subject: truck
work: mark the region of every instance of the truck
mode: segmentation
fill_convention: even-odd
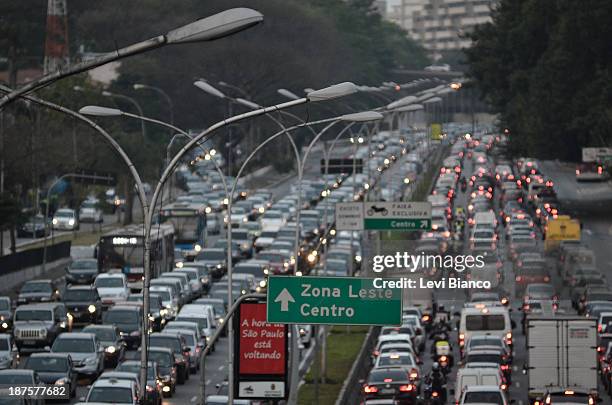
[[[561,390],[569,392],[573,390],[587,392],[593,397],[597,397],[597,320],[574,316],[560,316],[551,317],[531,316],[527,318],[527,341],[528,355],[527,359],[528,383],[528,394],[531,405],[537,402],[541,404],[547,393]]]

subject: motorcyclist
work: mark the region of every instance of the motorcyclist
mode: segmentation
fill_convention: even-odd
[[[431,386],[431,390],[439,393],[443,404],[446,402],[446,378],[444,374],[440,369],[439,363],[435,362],[432,365],[432,369],[428,377],[428,381]]]

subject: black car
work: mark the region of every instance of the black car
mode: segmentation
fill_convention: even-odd
[[[403,367],[390,367],[388,368],[376,368],[372,370],[362,388],[364,399],[385,399],[390,398],[398,400],[398,403],[407,404],[416,404],[417,400],[417,387],[410,379],[409,374]]]
[[[200,251],[194,260],[198,262],[207,266],[211,274],[214,279],[218,279],[222,277],[225,273],[227,269],[227,254],[225,248],[205,248]]]
[[[130,349],[134,349],[140,346],[141,340],[141,333],[140,326],[142,318],[142,307],[138,306],[116,305],[103,314],[103,324],[108,325],[115,325],[119,330],[121,337]]]
[[[101,299],[95,287],[90,285],[85,286],[68,286],[64,292],[63,297],[63,301],[72,317],[74,322],[99,323],[102,317],[102,306]]]
[[[40,215],[34,215],[28,218],[27,221],[20,225],[17,229],[17,236],[20,238],[37,238],[42,237],[48,235],[50,228],[50,221],[48,218],[46,221],[44,216],[39,214]]]
[[[21,288],[18,295],[17,300],[18,305],[41,302],[59,301],[59,292],[52,280],[46,279],[41,279],[39,280],[33,280],[25,282]]]
[[[49,353],[34,353],[26,360],[24,368],[34,370],[42,383],[50,385],[59,385],[66,386],[71,399],[75,396],[77,385],[77,374],[73,369],[73,363],[69,354]]]
[[[151,334],[149,338],[149,344],[151,348],[156,347],[169,348],[173,351],[177,368],[177,384],[184,384],[189,378],[189,353],[190,349],[187,345],[183,336],[181,336],[179,332],[170,331],[172,332],[156,333]]]
[[[6,296],[2,296],[0,299],[0,333],[4,333],[8,331],[12,328],[13,321],[13,317],[12,304],[10,297]]]
[[[146,389],[147,393],[146,397],[147,399],[146,404],[153,405],[161,405],[162,401],[162,387],[158,385],[158,381],[162,381],[162,375],[160,372],[158,365],[155,361],[147,361],[147,376]],[[128,372],[140,375],[140,360],[129,360],[121,362],[115,369],[116,372]]]
[[[164,309],[161,296],[155,293],[151,293],[149,302],[150,310],[150,320],[153,331],[161,331],[162,328],[166,321],[161,314],[162,309]],[[130,302],[136,302],[140,303],[144,300],[142,294],[129,294],[127,301]]]
[[[45,304],[32,304],[19,306],[15,311],[13,329],[13,334],[16,346],[20,352],[24,349],[44,348],[52,345],[56,337],[60,334],[71,330],[72,323],[70,318],[63,303],[47,303]]]
[[[162,390],[163,396],[168,397],[172,396],[174,393],[176,388],[177,372],[177,367],[175,357],[173,352],[170,348],[160,347],[150,347],[148,353],[148,359],[157,363],[161,381],[162,381]]]
[[[105,367],[114,367],[124,359],[126,349],[126,345],[122,338],[121,338],[119,329],[113,325],[88,325],[81,331],[85,333],[91,333],[95,335],[104,349],[104,353],[105,359],[104,358]]]
[[[65,272],[66,282],[70,284],[92,284],[98,274],[98,264],[96,259],[76,259],[65,268]]]

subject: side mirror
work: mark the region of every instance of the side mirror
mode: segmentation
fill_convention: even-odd
[[[83,396],[84,397],[79,397],[79,402],[85,402],[86,398]]]

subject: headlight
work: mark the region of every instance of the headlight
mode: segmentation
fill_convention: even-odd
[[[199,244],[195,244],[194,249],[196,252],[200,252],[202,249],[202,248]]]
[[[306,333],[305,329],[301,328],[299,330],[299,334],[302,336],[304,336]]]
[[[97,357],[87,357],[89,358],[85,358],[84,363],[90,365],[96,364],[97,360]]]
[[[224,198],[223,200],[223,204],[226,205],[228,205],[229,201],[228,198]]]
[[[164,308],[160,310],[160,315],[165,317],[166,316],[168,315],[168,310]]]
[[[88,311],[93,314],[94,313],[96,312],[96,306],[92,304],[88,306]]]
[[[59,221],[57,220],[59,219],[54,218],[52,221],[53,224],[56,225],[57,225]]]
[[[115,346],[109,346],[105,348],[105,352],[106,352],[110,354],[112,354],[116,352],[116,350]]]
[[[47,330],[43,328],[43,329],[40,330],[40,334],[44,336],[48,335],[47,334]]]
[[[212,208],[208,206],[205,209],[205,213],[208,214],[210,214],[212,212]]]
[[[269,274],[269,269],[267,268],[266,267],[263,271],[263,272],[265,275]]]
[[[216,265],[217,270],[218,269],[221,269],[223,267],[222,264],[221,265],[220,263]]]
[[[259,210],[259,213],[263,214],[265,212],[265,208],[262,206],[263,207],[259,207],[258,212]]]
[[[149,314],[148,317],[149,321],[154,321],[155,319],[153,315]]]
[[[267,283],[266,284],[266,280],[262,280],[259,282],[259,286],[263,288],[266,287]]]
[[[355,257],[355,261],[360,262],[362,261],[362,257],[360,255],[356,255]]]
[[[5,322],[4,321],[1,325],[3,329],[8,329],[8,324]]]
[[[70,381],[66,378],[63,378],[56,380],[54,384],[57,385],[64,385],[68,383]]]
[[[242,222],[246,223],[247,221],[248,223],[248,218],[247,217],[243,217],[242,220]]]
[[[245,250],[249,249],[249,247],[250,247],[248,243],[243,243],[241,246],[242,249]]]
[[[225,323],[224,322],[224,318],[219,318],[218,322],[221,324]]]

